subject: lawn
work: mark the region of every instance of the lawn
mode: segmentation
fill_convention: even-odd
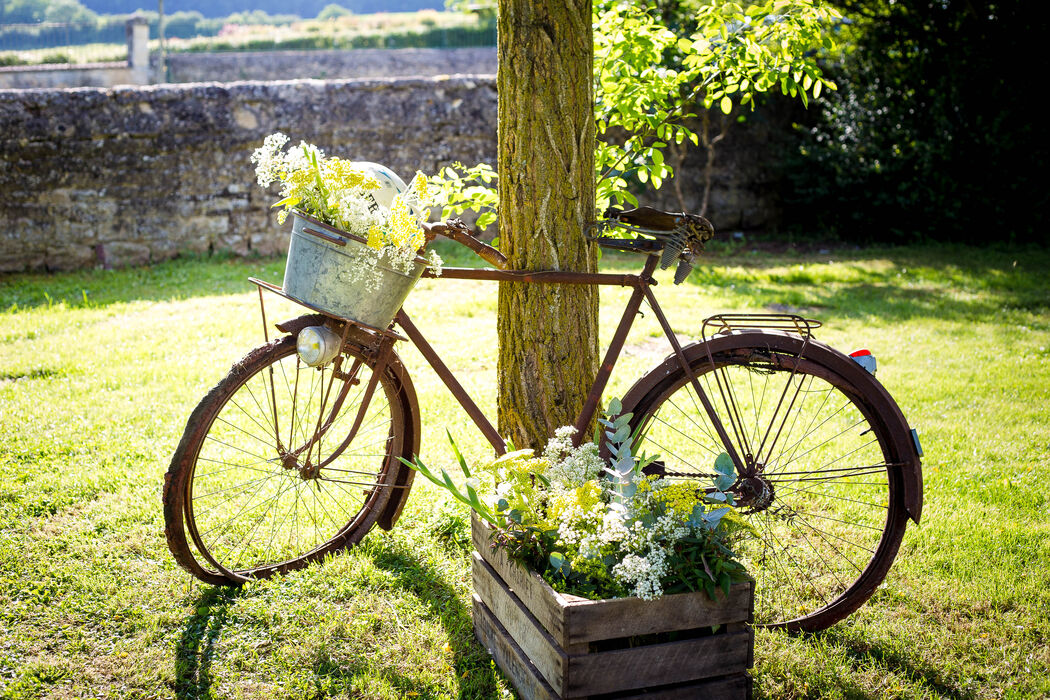
[[[436,489],[419,480],[401,520],[391,533],[375,531],[358,548],[301,571],[234,589],[204,586],[176,567],[164,543],[160,496],[161,480],[192,408],[237,358],[263,339],[257,298],[248,276],[281,281],[282,260],[179,260],[143,269],[0,277],[0,698],[485,698],[514,697],[509,685],[470,632],[471,591],[465,515]],[[859,612],[823,633],[797,637],[758,631],[753,672],[757,698],[1028,698],[1050,696],[1050,519],[1046,486],[1050,472],[1050,252],[937,247],[772,253],[719,247],[681,287],[661,273],[658,295],[679,335],[696,336],[704,316],[720,311],[798,311],[825,321],[817,338],[847,351],[866,346],[879,357],[879,376],[923,438],[925,501],[921,526],[910,526],[887,581]],[[405,307],[485,410],[494,413],[496,287],[489,282],[423,281]],[[414,349],[402,348],[425,415],[422,458],[431,465],[450,465],[446,427],[471,459],[485,459],[487,446]],[[651,313],[638,321],[607,395],[622,394],[638,374],[668,353]],[[610,337],[625,291],[603,292],[603,338]],[[606,255],[603,269],[629,271],[636,259]],[[295,315],[291,304],[267,302],[270,321]]]

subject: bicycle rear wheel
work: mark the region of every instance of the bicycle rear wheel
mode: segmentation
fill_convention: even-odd
[[[368,532],[390,498],[404,445],[406,408],[399,399],[401,383],[389,367],[379,378],[352,442],[343,444],[355,423],[373,371],[365,350],[351,343],[345,346],[340,360],[315,369],[304,364],[296,352],[296,336],[287,336],[252,351],[204,398],[192,414],[170,466],[165,485],[164,504],[168,544],[179,564],[202,580],[211,583],[240,582],[303,566],[335,550],[355,544]]]
[[[900,546],[907,520],[902,473],[913,457],[900,448],[910,431],[897,410],[887,410],[888,397],[871,376],[848,371],[852,361],[824,345],[788,334],[741,330],[689,349],[689,364],[746,467],[734,487],[739,503],[758,537],[741,542],[742,560],[756,580],[755,623],[806,632],[826,628],[862,606],[885,577]],[[624,412],[634,412],[632,427],[645,430],[637,448],[657,454],[668,478],[694,479],[713,472],[713,461],[725,448],[685,372],[679,366],[668,373],[666,365],[642,379],[624,400]]]

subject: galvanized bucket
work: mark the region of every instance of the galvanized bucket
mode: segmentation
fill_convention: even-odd
[[[371,271],[370,261],[377,255],[360,237],[334,228],[302,214],[293,211],[293,225],[283,284],[285,294],[311,308],[376,328],[387,328],[422,273],[426,263],[417,257],[408,275],[393,267],[385,254],[380,256],[373,273],[362,274],[362,270]]]

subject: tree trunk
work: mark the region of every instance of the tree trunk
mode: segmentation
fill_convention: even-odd
[[[593,220],[595,191],[594,174],[595,127],[593,117],[591,0],[501,0],[499,5],[498,154],[500,213],[499,226],[500,244],[511,269],[595,271],[597,254],[584,238],[583,227]],[[500,432],[519,448],[543,446],[558,426],[574,424],[598,365],[597,331],[598,293],[592,286],[502,283],[499,292],[499,358],[498,420]]]

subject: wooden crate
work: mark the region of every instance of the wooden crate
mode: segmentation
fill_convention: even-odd
[[[753,665],[753,583],[734,584],[728,597],[713,601],[702,593],[673,594],[650,602],[632,598],[593,601],[556,592],[536,573],[526,571],[508,561],[503,551],[491,549],[487,523],[473,520],[474,635],[484,644],[523,699],[586,698],[597,699],[751,698],[751,682],[746,670]]]

